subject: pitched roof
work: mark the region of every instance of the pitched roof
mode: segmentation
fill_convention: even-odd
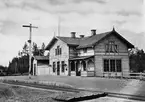
[[[58,38],[69,45],[79,45],[80,41],[80,38],[75,38],[67,37],[63,37],[57,36],[57,38]]]
[[[47,56],[34,56],[34,59],[39,60],[49,60],[49,57]]]
[[[79,38],[75,37],[77,38],[67,37],[62,37],[58,36],[52,39],[51,41],[46,48],[48,51],[54,43],[55,40],[59,39],[69,45],[77,46],[77,49],[89,47],[93,47],[92,46],[108,36],[112,34],[114,34],[125,43],[128,47],[129,48],[134,48],[134,45],[133,45],[124,38],[113,29],[113,30],[108,32],[97,34],[92,36],[88,36],[83,38]]]
[[[78,46],[79,44],[79,42],[80,38],[76,38],[66,37],[55,36],[57,37],[53,37],[53,38],[50,42],[46,47],[45,50],[48,50],[52,47],[56,40],[60,39],[62,41],[69,45],[71,45]]]
[[[79,46],[76,48],[81,48],[90,47],[104,37],[110,33],[111,32],[104,32],[106,33],[97,34],[93,36],[86,37],[82,39],[81,40]]]

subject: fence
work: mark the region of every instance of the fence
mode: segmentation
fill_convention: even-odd
[[[125,78],[134,79],[138,79],[145,80],[145,73],[125,73],[125,76],[124,73],[112,72],[103,72],[103,77],[108,77],[109,78],[113,77],[118,78]]]

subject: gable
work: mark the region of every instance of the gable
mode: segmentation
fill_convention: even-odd
[[[79,44],[79,38],[63,37],[62,37],[56,36],[58,37],[54,37],[46,47],[45,50],[50,50],[53,45],[54,47],[54,45],[58,40],[68,45],[69,45],[73,46],[71,45],[78,46]]]
[[[109,34],[111,35],[106,36],[106,38],[110,36],[114,37],[113,36],[117,39],[115,40],[119,39],[117,40],[124,44],[127,48],[134,48],[134,45],[133,45],[122,36],[114,30],[113,29],[112,33]]]
[[[57,37],[53,37],[52,39],[46,47],[45,50],[50,50],[53,45],[55,44],[58,39],[55,38]]]
[[[91,36],[89,39],[89,36],[86,40],[85,38],[83,42],[83,39],[81,42],[80,40],[80,45],[77,47],[78,49],[83,48],[91,47],[97,44],[98,43],[99,43],[103,40],[109,37],[110,36],[114,36],[121,40],[127,47],[128,48],[134,48],[134,45],[133,45],[124,38],[113,29],[112,31],[104,33],[98,34],[94,36]]]
[[[128,48],[135,47],[131,44],[121,36],[117,34],[115,33],[117,32],[114,32],[110,34],[105,37],[95,44],[95,51],[98,52],[105,52],[105,48],[106,50],[105,45],[107,44],[111,41],[113,41],[115,44],[116,46],[117,44],[119,52],[128,52]]]
[[[56,50],[58,47],[58,45],[60,49],[61,47],[61,56],[69,55],[68,54],[69,51],[67,50],[69,49],[67,44],[61,40],[57,39],[59,40],[56,40],[54,44],[53,43],[53,47],[52,45],[50,49],[49,48],[50,57],[58,57],[56,54]],[[59,56],[60,56],[60,55],[59,54]]]

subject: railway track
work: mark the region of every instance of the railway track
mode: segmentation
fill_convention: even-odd
[[[135,100],[144,101],[145,102],[145,96],[133,95],[129,94],[117,93],[113,92],[109,92],[105,91],[105,93],[106,93],[108,97],[114,97],[119,98],[130,99]],[[80,91],[84,91],[97,92],[104,92],[102,91],[91,90],[83,89],[79,89]]]
[[[28,83],[21,82],[13,83],[15,82],[10,82],[6,81],[8,82],[2,82],[6,84],[17,85],[26,86],[31,87],[45,89],[54,90],[68,92],[74,92],[78,93],[82,91],[95,92],[102,93],[109,97],[114,97],[119,98],[130,99],[134,100],[145,101],[145,96],[141,96],[128,94],[119,93],[111,92],[106,92],[94,90],[84,89],[69,88],[61,87],[55,87],[57,86],[53,87],[55,86],[44,85],[38,84],[40,85],[36,84]]]

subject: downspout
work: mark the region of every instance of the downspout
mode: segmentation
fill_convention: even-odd
[[[95,57],[95,45],[92,46],[92,47],[94,51],[94,76],[98,76],[96,74],[96,70]]]
[[[68,56],[69,54],[68,59],[68,69],[67,67],[68,71],[68,76],[70,76],[70,65],[69,61],[70,57],[70,45],[69,47],[67,43],[68,48],[69,52],[68,50]]]

